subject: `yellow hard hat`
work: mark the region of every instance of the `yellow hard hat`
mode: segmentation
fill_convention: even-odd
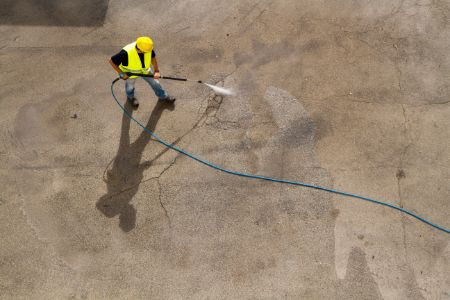
[[[141,50],[143,52],[148,52],[152,51],[153,47],[153,41],[151,38],[144,36],[143,37],[139,37],[136,41],[136,44],[140,51]]]

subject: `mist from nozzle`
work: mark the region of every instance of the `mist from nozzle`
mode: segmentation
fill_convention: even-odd
[[[234,91],[230,89],[226,89],[222,87],[220,87],[206,83],[203,83],[212,89],[217,95],[227,96],[231,96],[235,95]]]

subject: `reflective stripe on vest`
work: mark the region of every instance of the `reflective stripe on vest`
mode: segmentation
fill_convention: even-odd
[[[119,68],[124,72],[129,72],[134,73],[149,74],[151,67],[151,53],[152,51],[144,53],[144,62],[145,68],[142,68],[142,64],[137,51],[136,46],[136,42],[124,46],[126,47],[122,48],[127,52],[128,56],[128,66],[124,66],[120,63]],[[135,78],[138,76],[132,76],[129,78]]]

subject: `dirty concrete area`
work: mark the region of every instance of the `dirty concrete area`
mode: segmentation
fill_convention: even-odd
[[[116,75],[108,63],[109,57],[142,34],[153,37],[162,75],[186,76],[234,89],[237,93],[231,97],[218,97],[201,84],[161,81],[165,88],[178,99],[174,107],[160,103],[144,81],[137,81],[137,95],[142,105],[131,115],[162,138],[201,157],[229,169],[316,184],[371,197],[402,206],[442,226],[450,228],[450,3],[440,0],[319,1],[315,0],[173,1],[91,1],[92,9],[78,8],[80,17],[75,18],[68,1],[34,7],[31,1],[3,2],[0,47],[1,77],[0,112],[0,216],[2,241],[0,248],[0,299],[450,299],[450,236],[389,208],[315,190],[246,179],[214,171],[157,143],[121,112],[111,95],[110,84]],[[123,81],[115,86],[115,93],[125,102]]]

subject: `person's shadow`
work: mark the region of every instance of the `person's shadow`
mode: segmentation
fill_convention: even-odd
[[[142,154],[151,136],[144,130],[134,142],[130,144],[130,118],[124,113],[122,119],[121,135],[119,148],[117,154],[112,163],[112,168],[106,172],[107,193],[97,201],[96,206],[106,217],[111,218],[119,215],[119,226],[123,231],[128,232],[135,228],[136,218],[136,210],[130,202],[138,190],[140,182],[143,180],[143,172],[151,166],[153,161],[163,154],[167,149],[159,154],[153,160],[141,163]],[[174,105],[158,101],[151,114],[146,127],[149,131],[154,131],[164,109],[174,110]],[[132,110],[131,105],[126,102],[125,109],[132,116]]]

